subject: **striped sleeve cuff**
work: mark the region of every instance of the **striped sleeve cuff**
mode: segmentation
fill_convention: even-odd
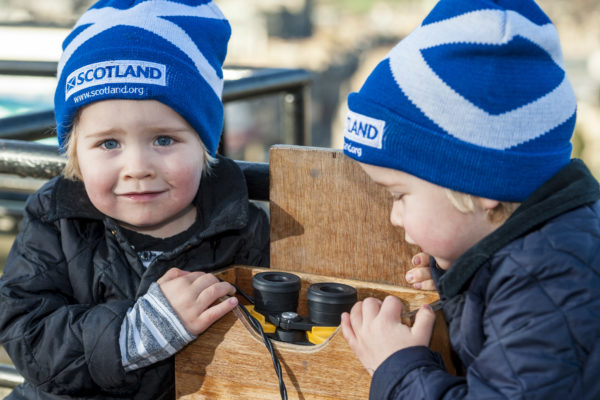
[[[125,371],[132,371],[155,363],[173,355],[197,337],[187,331],[166,299],[157,283],[153,283],[146,294],[138,299],[134,306],[129,309],[122,323],[119,340],[122,362]]]

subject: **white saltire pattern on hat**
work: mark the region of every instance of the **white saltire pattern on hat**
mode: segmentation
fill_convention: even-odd
[[[197,17],[226,20],[225,16],[213,2],[196,6],[190,6],[170,1],[157,0],[140,3],[129,9],[119,9],[108,7],[88,10],[80,19],[74,29],[89,24],[87,28],[83,29],[65,48],[58,65],[58,76],[60,77],[65,63],[81,45],[90,39],[116,26],[129,26],[147,30],[165,39],[181,50],[192,59],[198,71],[219,98],[221,97],[223,88],[223,80],[207,60],[187,33],[177,25],[163,18],[174,16]]]
[[[492,115],[466,99],[445,83],[429,66],[422,55],[421,50],[444,44],[462,44],[466,43],[504,45],[518,35],[536,44],[546,51],[556,64],[564,70],[557,31],[552,23],[537,25],[520,14],[510,10],[486,10],[475,11],[419,27],[397,45],[388,55],[393,76],[401,90],[425,115],[437,124],[449,134],[463,141],[483,147],[501,150],[509,148],[539,137],[572,117],[576,109],[576,100],[566,75],[560,84],[547,94],[528,104],[498,115]],[[445,108],[439,107],[439,97],[445,97],[452,106]]]

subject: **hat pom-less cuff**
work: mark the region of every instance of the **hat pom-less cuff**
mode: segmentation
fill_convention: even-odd
[[[365,98],[359,93],[351,93],[348,98],[349,113],[344,132],[344,154],[360,162],[399,170],[443,187],[478,196],[502,201],[521,202],[569,162],[572,147],[568,146],[559,152],[530,154],[516,151],[485,148],[461,141],[449,135],[422,127]]]
[[[155,84],[147,82],[102,82],[85,88],[66,96],[64,88],[69,87],[64,73],[55,95],[55,115],[57,122],[57,134],[60,148],[64,153],[67,140],[72,128],[73,120],[78,111],[89,104],[104,100],[156,100],[170,107],[183,117],[199,135],[208,153],[213,156],[216,154],[223,126],[224,109],[221,100],[205,82],[197,77],[197,73],[184,62],[172,56],[168,64],[155,63],[164,69],[164,82]],[[147,51],[137,60],[131,60],[131,56],[122,56],[123,60],[116,60],[108,62],[112,64],[127,63],[151,63],[146,60],[156,60],[161,55],[153,55]],[[84,69],[90,65],[98,65],[103,63],[93,63],[79,67],[74,70]],[[101,55],[95,58],[102,59],[105,55]],[[198,106],[200,98],[203,106]],[[94,58],[88,53],[87,58]],[[75,59],[70,62],[79,61]]]

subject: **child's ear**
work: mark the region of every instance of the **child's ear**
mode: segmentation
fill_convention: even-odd
[[[479,197],[478,199],[481,206],[484,210],[491,210],[497,207],[500,203],[500,201],[486,198]]]

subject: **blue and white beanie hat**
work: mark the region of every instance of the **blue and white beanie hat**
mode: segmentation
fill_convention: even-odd
[[[223,126],[223,107],[221,99],[223,87],[223,75],[222,68],[231,31],[230,25],[218,7],[211,0],[100,0],[84,13],[63,44],[63,53],[58,65],[58,84],[55,96],[55,113],[59,144],[63,150],[75,115],[80,108],[93,102],[110,99],[157,100],[174,109],[196,130],[210,154],[215,155]]]
[[[576,118],[576,98],[566,75],[557,31],[547,16],[532,0],[440,0],[418,28],[394,47],[385,59],[377,65],[358,93],[351,93],[348,98],[349,111],[345,129],[344,153],[360,162],[400,170],[441,186],[474,195],[502,201],[522,201],[569,162],[571,153],[570,141]]]

